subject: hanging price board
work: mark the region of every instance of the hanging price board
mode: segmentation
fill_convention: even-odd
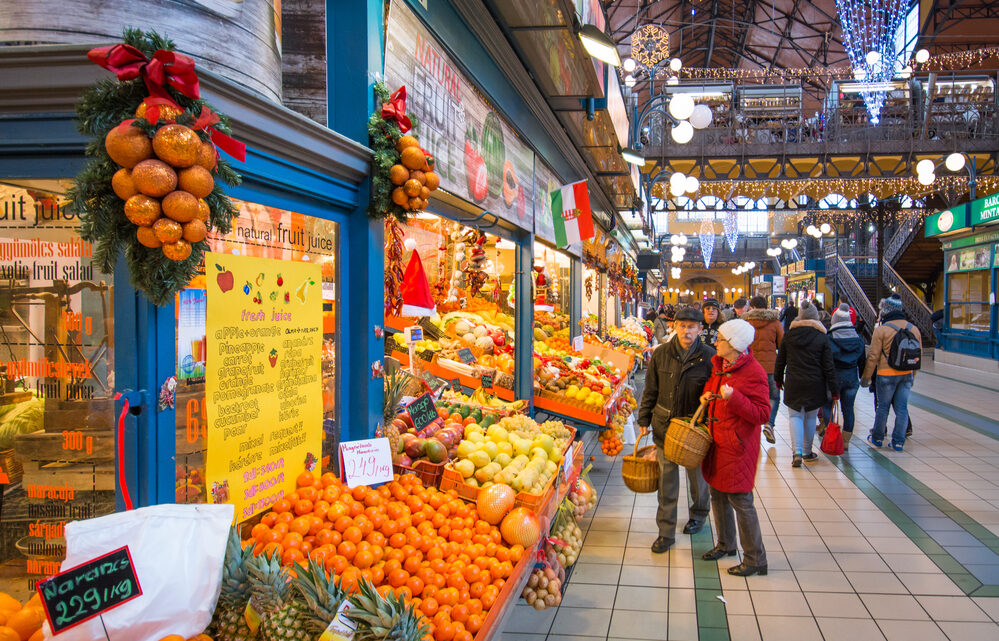
[[[393,468],[388,438],[378,438],[340,443],[339,447],[340,461],[340,477],[351,488],[361,485],[374,485],[393,480]]]
[[[493,377],[490,375],[483,375],[481,378],[481,385],[484,390],[492,391],[493,387]]]
[[[469,348],[462,348],[458,350],[458,356],[463,363],[468,364],[475,363],[476,361],[475,357]]]
[[[91,619],[142,594],[129,551],[126,546],[38,582],[37,589],[50,625],[55,634]]]
[[[456,377],[450,380],[451,389],[457,393],[462,393],[463,390],[461,382],[459,378]]]

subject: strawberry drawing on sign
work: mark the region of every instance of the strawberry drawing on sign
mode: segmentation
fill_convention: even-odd
[[[272,349],[268,357],[270,364],[272,368],[276,366],[278,355],[277,349]]]

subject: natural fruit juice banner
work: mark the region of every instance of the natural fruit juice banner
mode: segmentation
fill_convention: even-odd
[[[209,502],[235,504],[237,522],[245,521],[294,490],[296,477],[305,469],[313,470],[320,458],[323,414],[321,377],[322,323],[321,269],[318,264],[214,253],[205,256],[207,282],[206,381],[207,426],[207,481]]]

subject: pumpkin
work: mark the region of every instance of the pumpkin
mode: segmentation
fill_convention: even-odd
[[[529,550],[537,542],[541,533],[540,523],[536,514],[525,508],[519,507],[510,511],[502,520],[500,527],[501,535],[508,545],[520,545]]]
[[[481,518],[492,525],[496,525],[500,523],[505,515],[514,507],[516,493],[509,485],[498,483],[479,491],[476,503],[478,513]]]

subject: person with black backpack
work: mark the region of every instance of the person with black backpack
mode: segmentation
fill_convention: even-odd
[[[889,410],[894,407],[896,417],[890,445],[894,451],[901,452],[905,443],[908,420],[908,401],[916,370],[920,367],[922,352],[921,336],[917,327],[908,322],[902,309],[902,302],[900,298],[890,297],[880,301],[881,323],[873,332],[865,369],[862,376],[861,385],[868,386],[873,375],[877,374],[876,387],[877,406],[874,426],[866,440],[875,447],[882,447],[886,429]]]

